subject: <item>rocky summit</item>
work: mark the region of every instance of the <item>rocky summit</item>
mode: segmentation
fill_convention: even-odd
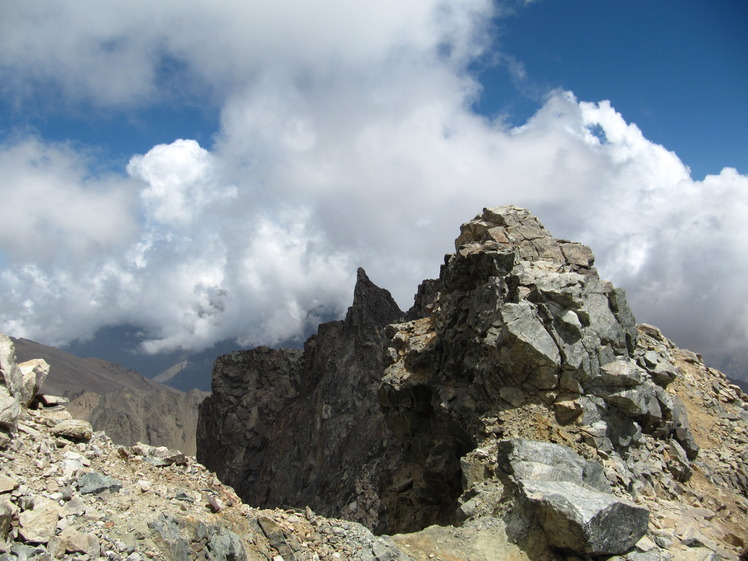
[[[379,534],[390,534],[403,552],[417,559],[610,559],[640,561],[675,559],[735,559],[748,544],[748,397],[693,352],[677,348],[655,326],[637,325],[623,292],[598,276],[592,251],[582,244],[554,238],[534,215],[518,207],[489,208],[461,227],[454,253],[446,257],[438,279],[423,281],[412,309],[405,313],[360,270],[351,308],[344,320],[323,324],[301,351],[260,348],[219,357],[213,372],[213,395],[202,403],[198,425],[198,459],[255,506],[309,507],[326,515],[357,521]]]
[[[118,445],[86,421],[73,419],[58,399],[40,393],[50,366],[40,359],[17,363],[12,340],[0,334],[0,561],[69,559],[127,561],[163,560],[355,561],[703,561],[748,559],[748,396],[693,352],[678,348],[653,326],[636,324],[622,291],[598,277],[589,247],[554,238],[529,211],[510,206],[488,209],[461,228],[454,254],[446,256],[439,278],[423,282],[407,314],[359,269],[352,305],[343,320],[322,324],[301,350],[259,348],[220,356],[214,366],[212,395],[202,402],[197,429],[197,460],[178,451],[146,444]]]

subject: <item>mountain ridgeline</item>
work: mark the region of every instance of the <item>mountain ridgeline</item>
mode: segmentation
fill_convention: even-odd
[[[344,320],[322,324],[301,350],[258,348],[219,356],[213,369],[212,395],[201,403],[197,432],[197,458],[249,503],[258,506],[310,507],[323,514],[357,521],[378,533],[394,534],[414,557],[441,543],[456,558],[500,558],[495,540],[514,545],[526,559],[577,559],[573,555],[636,560],[731,558],[745,545],[744,527],[748,527],[748,397],[694,353],[675,347],[655,326],[637,325],[622,291],[598,276],[591,249],[581,244],[553,238],[535,216],[520,207],[489,208],[461,227],[454,254],[447,255],[438,280],[423,281],[411,310],[402,313],[386,290],[376,287],[360,269],[352,303]],[[483,545],[494,554],[476,553]]]
[[[193,414],[203,394],[163,388],[133,372],[0,334],[0,559],[10,561],[60,559],[130,561],[161,559],[172,561],[703,561],[748,559],[748,396],[694,352],[678,348],[653,325],[636,325],[622,292],[597,276],[592,252],[583,245],[553,238],[533,215],[517,207],[490,208],[462,227],[453,254],[446,256],[439,278],[421,283],[412,309],[405,313],[359,269],[352,305],[343,320],[324,323],[300,350],[260,348],[223,355],[214,362],[213,395],[202,401],[197,428],[197,456],[209,469],[182,452],[194,442]],[[177,443],[182,451],[126,441],[145,440]],[[56,387],[76,397],[69,403],[46,392]]]

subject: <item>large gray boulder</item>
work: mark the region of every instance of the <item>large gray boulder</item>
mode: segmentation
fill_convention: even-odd
[[[500,441],[498,445],[498,465],[507,473],[513,475],[517,481],[549,481],[568,482],[585,486],[603,493],[610,493],[610,487],[604,475],[602,467],[599,463],[584,459],[568,447],[552,443],[517,438]]]
[[[535,518],[542,527],[549,544],[556,548],[580,554],[597,555],[621,554],[631,549],[648,530],[649,511],[628,500],[618,497],[611,492],[599,464],[583,458],[567,447],[557,444],[519,439],[509,439],[499,442],[498,466],[512,477],[522,498],[529,504]]]
[[[533,506],[536,518],[543,528],[549,543],[556,548],[577,553],[585,553],[593,556],[619,554],[629,551],[642,537],[647,531],[649,511],[629,501],[617,497],[611,493],[605,493],[594,491],[582,485],[564,481],[522,481],[521,491]]]

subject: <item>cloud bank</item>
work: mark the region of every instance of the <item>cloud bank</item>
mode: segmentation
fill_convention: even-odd
[[[24,134],[0,147],[0,330],[54,344],[91,336],[100,327],[128,323],[141,327],[145,352],[200,348],[234,337],[243,345],[274,344],[299,335],[350,305],[356,267],[361,265],[407,309],[420,279],[436,276],[444,253],[450,252],[459,227],[486,206],[513,203],[529,208],[559,237],[582,241],[593,247],[601,275],[626,288],[637,319],[657,324],[679,344],[706,351],[745,343],[748,329],[748,177],[730,168],[697,182],[675,154],[649,141],[607,101],[582,102],[569,92],[551,91],[536,114],[519,128],[476,114],[471,108],[481,89],[468,69],[492,48],[489,22],[512,6],[431,0],[353,8],[350,2],[292,2],[277,6],[252,3],[116,2],[105,9],[92,0],[65,4],[46,2],[15,4],[0,24],[0,89],[20,103],[43,90],[62,96],[66,103],[114,112],[128,112],[188,98],[219,107],[221,118],[211,147],[183,138],[134,155],[120,174],[99,174],[90,154]]]

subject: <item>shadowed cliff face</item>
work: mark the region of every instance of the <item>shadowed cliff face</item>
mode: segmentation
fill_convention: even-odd
[[[322,324],[301,351],[261,348],[219,356],[214,368],[212,394],[201,406],[198,430],[198,458],[250,503],[258,505],[308,505],[320,512],[346,516],[375,528],[379,519],[381,506],[379,496],[386,464],[393,461],[400,447],[388,435],[376,398],[384,363],[384,326],[404,316],[388,292],[375,286],[360,268],[353,301],[344,320]]]

